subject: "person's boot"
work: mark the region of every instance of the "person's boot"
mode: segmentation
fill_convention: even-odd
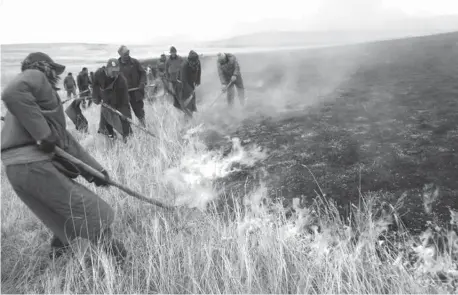
[[[55,235],[51,241],[51,250],[49,254],[49,257],[52,261],[52,259],[56,259],[60,257],[64,254],[70,249],[70,245],[69,244],[65,244],[57,237]]]

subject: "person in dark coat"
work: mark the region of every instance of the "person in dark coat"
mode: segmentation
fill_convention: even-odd
[[[94,75],[93,92],[93,99],[95,104],[99,104],[102,102],[114,109],[117,110],[127,118],[131,119],[130,98],[128,92],[128,88],[127,81],[120,71],[119,61],[113,58],[107,61],[107,65],[97,70]],[[129,122],[111,110],[103,106],[102,106],[101,110],[99,128],[98,133],[104,134],[111,138],[116,138],[115,128],[123,137],[124,142],[126,142],[128,137],[133,133]]]
[[[180,99],[184,107],[188,109],[190,114],[197,111],[196,104],[196,99],[195,88],[200,85],[201,81],[201,66],[199,56],[195,51],[191,50],[189,53],[188,57],[183,63],[181,67],[180,74],[180,80],[182,83],[181,94],[176,98]],[[180,109],[182,108],[179,102],[175,98],[174,103],[175,107]]]
[[[234,98],[234,85],[237,89],[238,95],[241,105],[245,105],[245,94],[242,76],[240,70],[240,66],[236,58],[233,54],[227,53],[219,53],[217,57],[217,67],[219,76],[222,86],[222,90],[227,92],[227,100],[229,107],[233,106]],[[227,87],[231,82],[231,84],[227,89]]]
[[[63,84],[64,84],[64,89],[65,89],[67,93],[67,97],[69,100],[72,96],[76,97],[76,83],[74,78],[71,72],[65,77]]]
[[[88,108],[92,104],[92,100],[89,98],[91,93],[89,87],[91,84],[90,78],[88,73],[88,69],[85,67],[83,67],[81,72],[78,74],[77,78],[77,82],[79,93],[80,98],[84,98],[81,103],[84,109],[86,106],[86,99],[88,102]]]
[[[137,90],[129,92],[130,98],[130,104],[133,110],[135,115],[139,120],[142,125],[145,126],[145,121],[144,100],[146,81],[147,81],[146,72],[138,61],[137,59],[130,57],[130,51],[126,46],[122,45],[118,50],[120,66],[120,70],[127,81],[129,89],[136,88],[140,88]]]
[[[70,242],[77,237],[88,239],[95,244],[101,242],[103,250],[115,255],[119,263],[124,260],[127,253],[122,243],[112,238],[111,225],[114,219],[114,211],[103,199],[83,185],[72,179],[79,175],[98,186],[107,186],[109,178],[108,173],[97,160],[92,157],[66,129],[66,120],[61,100],[57,92],[57,83],[66,66],[55,63],[47,54],[36,52],[28,55],[22,63],[21,71],[5,88],[1,97],[7,109],[1,134],[1,160],[5,168],[6,176],[16,194],[28,207],[54,234],[51,244],[50,258],[58,257],[68,250]],[[56,146],[103,174],[104,178],[99,178],[82,171],[54,154]]]

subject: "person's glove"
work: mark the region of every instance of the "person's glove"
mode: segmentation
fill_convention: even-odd
[[[53,133],[52,132],[49,136],[37,142],[38,146],[39,149],[46,153],[50,153],[54,152],[57,142],[57,138],[55,137]]]
[[[233,75],[231,78],[231,82],[235,82],[237,78],[237,76]]]
[[[226,92],[227,88],[227,87],[228,86],[223,84],[221,90],[224,92]]]
[[[89,182],[94,182],[94,183],[97,187],[104,186],[102,187],[108,186],[110,178],[108,172],[104,169],[100,172],[106,177],[103,179],[96,177],[94,177],[92,181]]]
[[[144,84],[143,82],[139,84],[139,88],[140,90],[144,90],[146,85],[145,86],[145,82]]]

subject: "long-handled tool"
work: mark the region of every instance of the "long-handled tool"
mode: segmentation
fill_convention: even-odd
[[[221,96],[223,94],[227,92],[229,88],[233,83],[233,82],[232,80],[218,96],[210,105],[207,109],[211,108]]]
[[[105,179],[105,175],[88,165],[76,158],[66,152],[58,147],[55,147],[55,154],[71,162],[79,168],[85,171],[93,176],[101,179]],[[173,206],[164,203],[158,200],[148,198],[134,191],[129,188],[110,179],[107,180],[108,184],[117,188],[123,191],[131,196],[143,201],[157,206],[163,208],[172,210]]]
[[[177,102],[178,100],[178,102],[180,106],[182,111],[190,117],[192,117],[192,113],[185,107],[183,103],[176,94],[171,92],[167,84],[163,82],[164,84],[164,88],[168,94],[172,95]],[[165,79],[164,77],[163,79],[167,81],[166,77]]]
[[[100,172],[71,155],[66,152],[60,148],[56,146],[55,149],[55,154],[69,161],[79,168],[79,169],[83,170],[88,173],[95,177],[102,179],[106,178],[104,174]],[[143,201],[157,206],[166,209],[171,209],[175,208],[172,205],[166,204],[158,200],[152,199],[144,196],[134,191],[129,188],[110,179],[106,181],[110,185],[118,188],[131,196]],[[0,120],[4,121],[4,117],[2,115]]]
[[[102,102],[102,106],[115,113],[125,120],[129,122],[131,124],[140,129],[146,133],[156,138],[157,136],[145,128],[135,123],[130,119],[117,110]]]

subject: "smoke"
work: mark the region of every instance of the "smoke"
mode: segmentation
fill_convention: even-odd
[[[244,120],[256,120],[264,118],[281,119],[292,113],[302,112],[309,106],[327,99],[334,99],[333,93],[346,82],[362,63],[364,58],[361,54],[362,48],[335,47],[337,48],[313,49],[300,49],[282,52],[252,53],[243,53],[235,54],[240,64],[247,100],[245,108],[241,108],[236,91],[235,100],[235,106],[232,110],[227,107],[226,95],[221,93],[220,81],[218,77],[216,61],[214,57],[207,57],[203,60],[202,79],[202,84],[197,92],[199,111],[196,115],[197,120],[208,128],[219,131],[224,134],[234,131],[241,126]],[[335,58],[343,55],[341,60]]]

